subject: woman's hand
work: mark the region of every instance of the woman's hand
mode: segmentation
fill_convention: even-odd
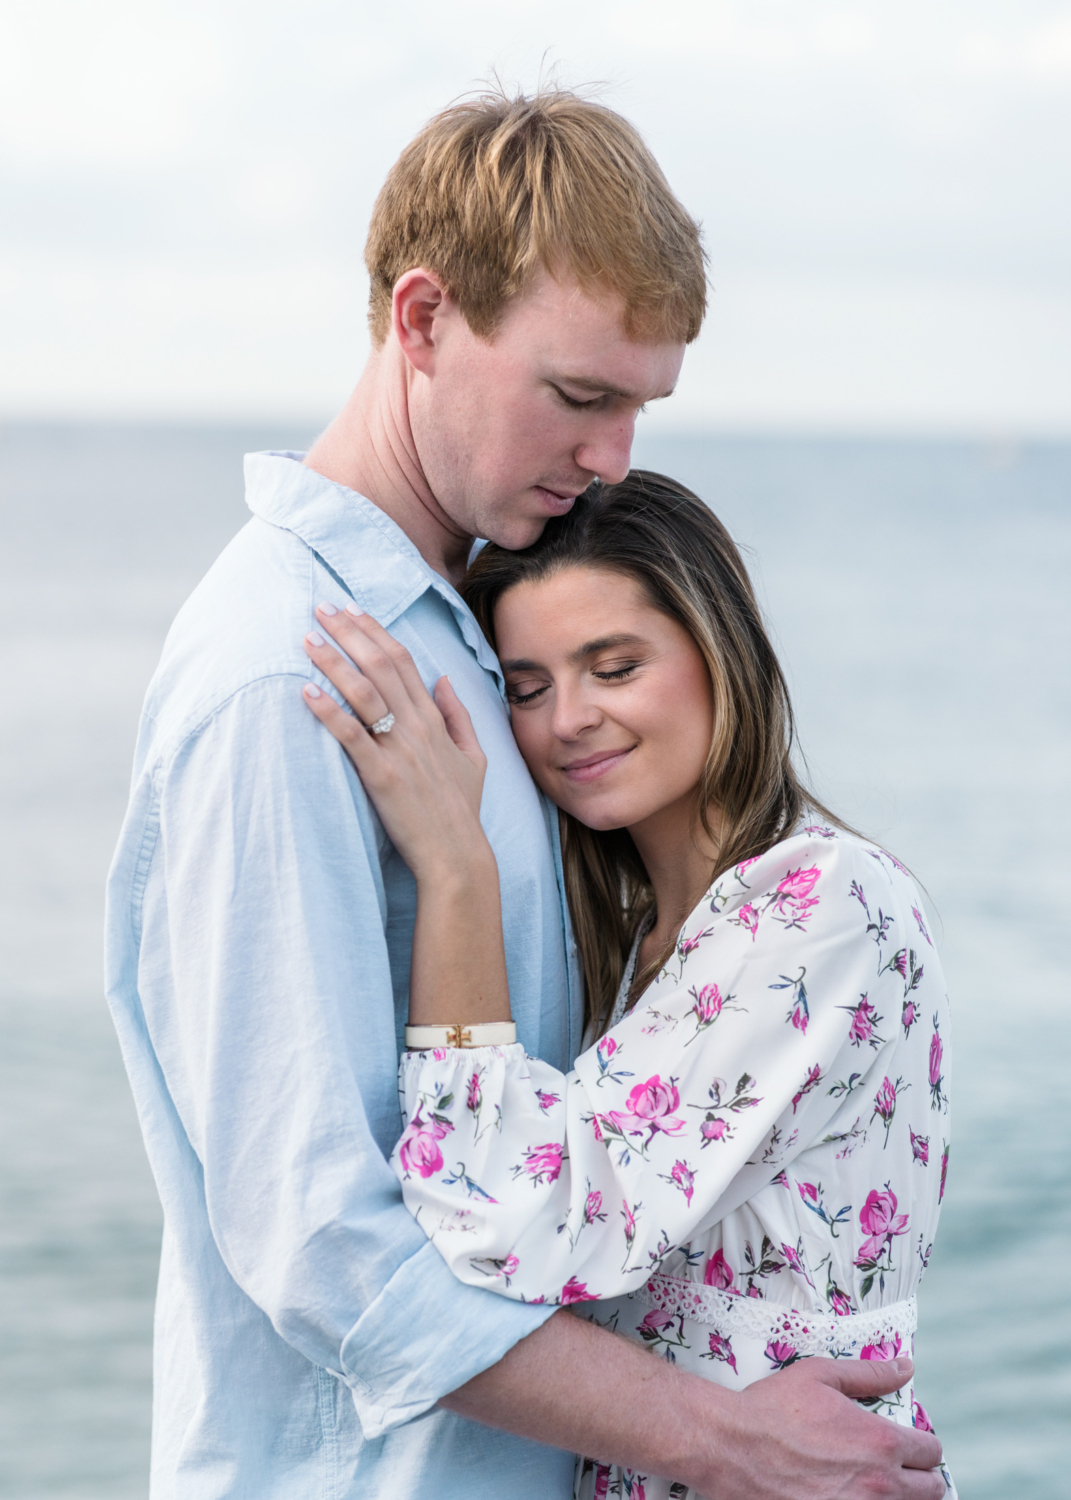
[[[427,692],[409,652],[370,616],[349,605],[342,613],[329,604],[321,604],[315,613],[322,626],[357,666],[343,659],[316,630],[304,639],[307,654],[355,712],[354,718],[310,682],[303,691],[309,708],[346,750],[388,834],[420,883],[459,875],[469,864],[482,865],[492,855],[478,818],[486,763],[467,712],[445,676],[435,685],[434,698]],[[368,727],[392,714],[394,723],[387,733],[373,734]]]

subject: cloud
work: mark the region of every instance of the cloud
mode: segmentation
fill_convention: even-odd
[[[0,401],[7,410],[219,411],[320,410],[340,398],[364,351],[362,244],[372,201],[396,152],[432,112],[494,70],[525,87],[555,68],[565,84],[603,81],[606,101],[635,120],[708,235],[716,313],[693,356],[695,400],[670,406],[742,422],[872,420],[912,412],[990,423],[1001,402],[1015,421],[1051,423],[1065,387],[1044,325],[1059,329],[1071,281],[1071,196],[1062,192],[1071,153],[1071,7],[1046,0],[855,0],[663,0],[662,5],[604,0],[411,0],[403,12],[370,0],[95,0],[42,0],[5,11],[0,27],[0,254],[8,273],[0,298],[10,356]],[[839,331],[817,359],[807,357],[824,322]],[[988,320],[1003,331],[990,347],[969,335]]]

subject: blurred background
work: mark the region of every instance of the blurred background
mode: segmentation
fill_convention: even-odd
[[[684,202],[704,221],[715,296],[675,398],[642,420],[635,458],[693,485],[745,544],[793,684],[804,750],[822,796],[908,861],[928,887],[958,1022],[954,1140],[943,1227],[921,1297],[919,1391],[942,1436],[964,1500],[1062,1500],[1068,1491],[1071,1385],[1069,1016],[1064,951],[1071,911],[1071,700],[1071,5],[1065,0],[853,0],[662,0],[662,4],[411,0],[403,9],[354,0],[3,2],[0,24],[0,1123],[0,1495],[25,1500],[134,1500],[147,1494],[151,1318],[160,1216],[101,991],[102,886],[122,815],[139,705],[174,611],[244,518],[240,458],[246,449],[304,446],[347,396],[365,357],[363,236],[374,195],[397,152],[431,113],[496,70],[506,85],[589,84],[640,127]]]

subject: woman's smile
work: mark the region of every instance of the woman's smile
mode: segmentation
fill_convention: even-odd
[[[596,780],[622,764],[635,747],[630,746],[620,749],[611,749],[599,752],[564,763],[560,768],[574,784],[582,784]]]

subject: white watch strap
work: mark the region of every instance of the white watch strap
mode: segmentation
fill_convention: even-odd
[[[431,1050],[437,1048],[471,1048],[483,1046],[505,1046],[516,1042],[516,1024],[512,1021],[504,1022],[444,1025],[407,1025],[405,1029],[405,1047],[410,1050]]]

